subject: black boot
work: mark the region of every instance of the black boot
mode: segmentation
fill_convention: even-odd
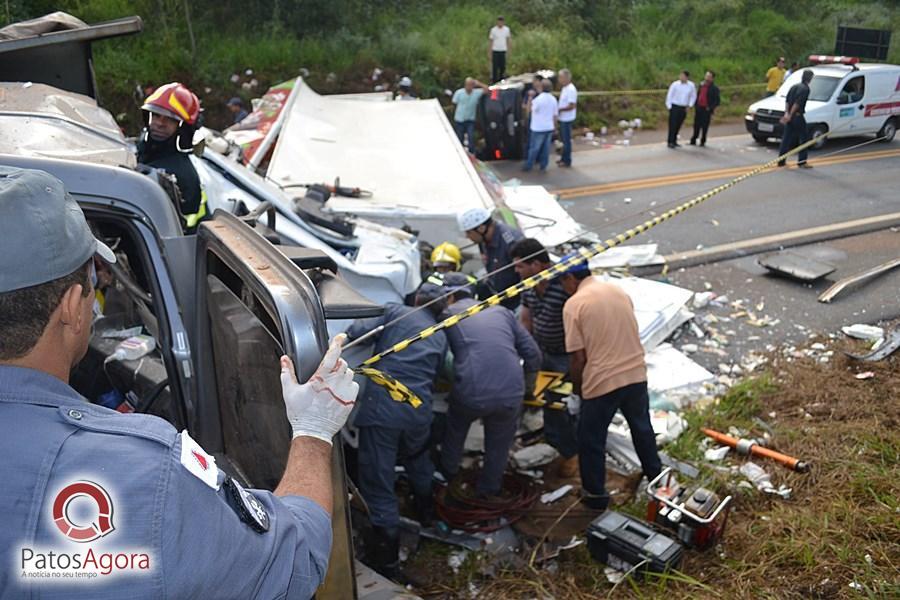
[[[414,495],[413,502],[413,506],[417,520],[423,528],[432,527],[435,517],[435,513],[433,497],[430,495],[426,496]]]
[[[397,577],[399,570],[399,530],[372,526],[364,531],[364,537],[366,564],[384,576],[392,579]]]

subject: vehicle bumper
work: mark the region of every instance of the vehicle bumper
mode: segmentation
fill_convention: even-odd
[[[784,125],[779,122],[774,122],[768,121],[762,122],[753,117],[746,115],[744,121],[747,132],[754,136],[762,136],[779,138],[783,136]],[[767,126],[772,126],[770,131]]]

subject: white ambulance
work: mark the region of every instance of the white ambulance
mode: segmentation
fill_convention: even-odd
[[[900,123],[900,65],[859,63],[859,59],[850,57],[809,56],[812,66],[801,68],[790,75],[775,94],[750,105],[744,120],[747,130],[757,142],[764,143],[770,138],[780,138],[784,127],[779,120],[785,114],[786,96],[791,87],[801,81],[802,71],[810,69],[814,74],[806,107],[805,116],[811,138],[829,131],[833,132],[828,138],[875,135],[887,143],[892,140]],[[820,148],[824,143],[824,138],[815,147]]]

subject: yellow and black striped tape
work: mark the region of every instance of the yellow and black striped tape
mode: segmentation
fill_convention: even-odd
[[[377,369],[366,367],[353,368],[354,373],[360,374],[366,376],[374,383],[387,389],[392,399],[398,402],[407,402],[415,408],[418,408],[422,403],[421,399],[405,385],[396,379]]]
[[[674,217],[681,214],[745,180],[758,174],[793,155],[813,145],[831,133],[827,133],[816,137],[778,157],[751,170],[686,202],[609,239],[592,245],[579,248],[577,254],[546,269],[495,294],[459,313],[451,316],[436,324],[425,329],[364,361],[361,368],[355,371],[368,376],[374,383],[387,387],[395,400],[421,404],[421,400],[398,381],[371,367],[386,356],[402,351],[412,344],[429,337],[493,306],[499,305],[503,300],[514,297],[544,281],[555,278],[574,266],[625,242]],[[397,397],[406,392],[411,396]]]

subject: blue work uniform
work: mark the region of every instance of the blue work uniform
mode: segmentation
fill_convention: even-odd
[[[510,247],[523,238],[522,232],[509,226],[502,222],[494,220],[494,230],[491,241],[479,245],[484,260],[487,272],[490,273],[513,263],[510,253]],[[513,268],[510,266],[504,270],[489,277],[489,282],[495,293],[499,292],[519,282],[520,278]],[[512,310],[519,306],[520,296],[504,300],[503,305]]]
[[[276,497],[268,491],[242,489],[214,465],[214,460],[184,433],[180,434],[166,421],[150,415],[124,414],[89,403],[63,381],[41,371],[0,365],[0,475],[0,506],[4,525],[0,534],[0,597],[161,599],[166,598],[310,598],[325,576],[331,545],[331,518],[325,510],[310,499],[297,496]],[[93,534],[101,536],[91,541],[73,541]],[[53,574],[61,569],[73,572],[71,576]]]
[[[385,388],[369,383],[358,403],[359,407],[353,423],[359,430],[359,487],[368,507],[370,520],[374,526],[396,531],[399,526],[399,508],[395,488],[395,468],[398,458],[403,462],[414,494],[421,497],[430,496],[434,468],[428,455],[428,444],[432,417],[432,399],[434,383],[447,351],[447,342],[443,331],[409,346],[401,352],[389,355],[379,361],[377,368],[399,380],[418,396],[422,403],[418,408],[392,399]],[[349,339],[355,339],[383,324],[406,317],[377,334],[374,351],[378,353],[436,323],[432,313],[428,309],[416,310],[405,305],[388,303],[382,317],[356,321],[347,331]]]
[[[542,359],[541,351],[531,335],[519,322],[511,311],[495,305],[486,309],[446,330],[449,344],[454,356],[453,387],[447,421],[447,430],[442,445],[441,464],[446,475],[453,476],[458,470],[462,458],[465,439],[472,421],[481,418],[485,428],[485,452],[484,467],[477,486],[479,492],[495,495],[500,490],[509,450],[513,442],[525,392],[524,371],[533,372],[540,368]],[[465,298],[451,305],[446,316],[460,313],[476,303],[474,299]]]

